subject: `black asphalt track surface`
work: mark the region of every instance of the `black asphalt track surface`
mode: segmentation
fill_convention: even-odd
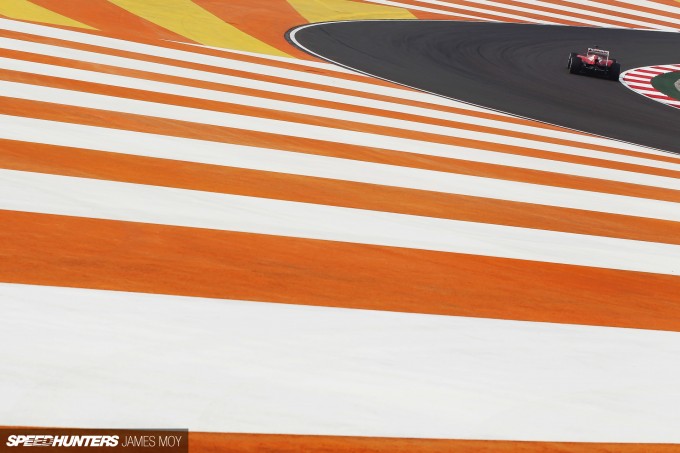
[[[680,63],[680,33],[615,29],[496,23],[480,23],[445,21],[358,21],[321,24],[297,29],[294,39],[307,51],[339,64],[388,80],[448,97],[521,116],[621,140],[673,152],[680,153],[680,110],[653,101],[631,91],[618,82],[598,78],[569,74],[566,68],[569,52],[585,52],[587,47],[597,45],[612,52],[624,70],[642,66]]]

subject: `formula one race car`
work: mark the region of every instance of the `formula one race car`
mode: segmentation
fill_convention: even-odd
[[[570,53],[568,61],[568,69],[571,74],[578,74],[599,75],[607,78],[611,80],[618,80],[621,72],[620,64],[614,59],[610,59],[610,51],[602,50],[596,46],[592,48],[588,48],[586,55],[575,53]]]

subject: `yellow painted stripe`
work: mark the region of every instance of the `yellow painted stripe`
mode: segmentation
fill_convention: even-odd
[[[22,20],[45,23],[56,25],[90,29],[95,28],[69,18],[26,0],[0,0],[0,15],[13,19]]]
[[[112,3],[128,11],[160,26],[199,43],[206,45],[224,48],[234,49],[279,56],[290,56],[281,51],[245,33],[202,8],[190,0],[108,0]]]
[[[306,19],[310,22],[318,22],[340,20],[381,19],[417,19],[414,15],[405,9],[388,6],[369,4],[365,4],[347,0],[288,0],[288,3],[292,6]]]

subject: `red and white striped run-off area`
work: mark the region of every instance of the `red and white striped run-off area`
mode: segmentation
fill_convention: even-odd
[[[680,100],[669,96],[658,90],[652,84],[652,79],[661,75],[673,72],[680,72],[680,63],[673,65],[664,65],[644,67],[632,69],[627,71],[622,74],[620,79],[623,84],[630,89],[644,96],[654,100],[673,107],[680,108]]]

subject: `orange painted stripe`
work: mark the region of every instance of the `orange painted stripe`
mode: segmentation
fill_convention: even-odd
[[[679,445],[663,444],[582,443],[556,442],[485,441],[477,440],[417,439],[395,438],[320,436],[212,433],[200,433],[190,432],[189,437],[189,451],[199,451],[205,453],[221,453],[225,452],[236,453],[330,453],[512,453],[676,453]]]
[[[638,152],[628,151],[601,145],[585,144],[576,141],[561,139],[491,127],[396,112],[321,100],[233,86],[226,86],[222,84],[198,81],[191,79],[126,69],[98,64],[94,64],[14,51],[0,51],[1,56],[18,60],[22,60],[118,75],[227,92],[314,106],[404,120],[494,134],[574,147],[646,158],[659,161],[676,163],[680,161],[670,156],[657,156]],[[677,172],[671,172],[672,176],[676,176]]]
[[[235,26],[242,31],[275,47],[284,52],[299,58],[316,60],[317,59],[291,45],[285,39],[285,34],[290,28],[308,23],[287,1],[257,0],[231,0],[227,2],[211,0],[192,0],[197,4],[226,22]]]
[[[458,254],[210,230],[7,211],[0,211],[0,221],[4,226],[0,231],[0,282],[75,287],[325,306],[491,318],[680,331],[680,278],[673,276]]]
[[[493,113],[478,112],[460,108],[450,107],[408,100],[402,98],[379,95],[367,92],[362,92],[329,86],[321,86],[317,84],[291,80],[239,71],[230,70],[209,66],[196,64],[175,60],[104,48],[20,33],[0,30],[0,36],[58,46],[123,57],[164,64],[219,74],[231,75],[276,83],[282,83],[293,86],[330,92],[355,96],[359,95],[366,98],[398,103],[420,107],[484,118],[554,130],[569,131],[565,128],[549,125],[534,121],[500,115]],[[339,78],[349,78],[342,74],[331,73],[327,71],[308,70],[307,72],[312,72]],[[381,84],[378,79],[362,77],[356,80],[366,83]],[[384,84],[393,87],[399,86],[385,82]],[[299,67],[293,69],[302,70]],[[225,57],[225,53],[220,55]]]
[[[185,162],[12,141],[0,140],[0,168],[133,183],[310,203],[503,225],[636,240],[680,244],[680,223],[667,221],[537,205],[468,196],[448,194],[360,183]]]
[[[468,17],[461,16],[457,16],[446,14],[440,14],[436,13],[417,10],[413,10],[406,8],[412,14],[416,17],[421,20],[445,20],[466,21],[470,21],[475,20]]]
[[[130,40],[139,39],[170,40],[186,42],[194,42],[188,38],[156,25],[117,6],[105,0],[71,0],[65,1],[43,0],[31,0],[32,2],[70,18],[94,27],[108,36],[114,36]]]
[[[2,101],[2,113],[11,115],[119,129],[227,143],[231,143],[358,160],[492,178],[606,193],[676,202],[680,202],[680,191],[546,172],[446,158],[391,151],[374,148],[339,144],[310,139],[302,139],[274,134],[249,131],[134,115],[117,113],[16,99],[7,98]]]
[[[0,79],[4,80],[92,93],[164,104],[181,106],[283,121],[382,135],[471,148],[545,159],[628,171],[675,178],[680,177],[680,172],[613,161],[524,148],[519,146],[446,136],[423,132],[386,127],[303,114],[291,113],[281,111],[186,97],[70,80],[5,70],[0,70]],[[469,130],[477,130],[482,128],[470,125]],[[106,106],[102,105],[105,111]]]

